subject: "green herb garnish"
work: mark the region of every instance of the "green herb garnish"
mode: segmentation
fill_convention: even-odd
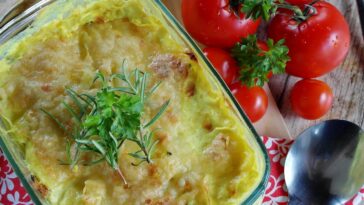
[[[153,132],[147,129],[161,116],[168,106],[169,101],[165,102],[154,117],[144,124],[142,121],[143,111],[145,104],[149,97],[158,87],[160,83],[153,86],[150,90],[146,90],[148,78],[148,74],[136,69],[130,75],[126,73],[123,65],[122,74],[113,74],[107,79],[99,71],[96,75],[94,81],[101,81],[101,88],[93,95],[84,93],[80,94],[76,93],[73,89],[67,87],[66,92],[73,102],[77,109],[72,108],[70,104],[63,102],[64,107],[72,116],[74,122],[71,130],[66,128],[64,124],[52,114],[42,108],[41,110],[46,114],[70,137],[66,147],[67,161],[62,163],[74,166],[80,163],[84,165],[91,165],[105,161],[115,170],[118,172],[125,184],[128,184],[119,167],[118,160],[118,156],[119,150],[125,141],[131,141],[135,143],[139,146],[139,150],[129,155],[139,160],[132,164],[136,166],[144,162],[151,163],[151,157],[154,149],[158,141],[153,140]],[[81,160],[81,153],[86,153],[92,156],[92,160]],[[126,86],[115,87],[112,85],[115,80],[120,81]],[[71,152],[73,146],[76,148]]]
[[[313,5],[320,0],[314,0],[309,4],[304,5],[306,6],[302,10],[299,6],[293,5],[288,3],[283,0],[230,0],[230,6],[234,11],[236,13],[240,12],[244,13],[246,18],[251,18],[255,20],[261,18],[268,22],[271,18],[271,17],[278,13],[277,10],[280,8],[287,9],[292,11],[292,19],[298,22],[302,22],[306,20],[311,17],[315,13],[317,13],[316,9]]]
[[[258,44],[256,35],[250,35],[238,43],[232,48],[231,53],[234,58],[237,62],[240,68],[241,67],[239,80],[245,85],[250,87],[255,86],[263,86],[265,82],[269,82],[268,76],[271,71],[273,75],[274,74],[280,74],[285,72],[286,63],[290,60],[288,53],[288,48],[284,44],[284,39],[279,40],[278,42],[274,43],[272,39],[268,39],[266,43],[268,47],[267,52],[259,47]]]

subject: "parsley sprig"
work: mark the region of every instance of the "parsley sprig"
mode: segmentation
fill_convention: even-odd
[[[265,82],[269,82],[268,75],[271,71],[274,74],[280,74],[285,72],[286,63],[290,60],[288,53],[288,48],[284,44],[284,39],[274,43],[272,39],[268,39],[267,42],[268,50],[266,51],[262,50],[258,45],[256,35],[249,35],[247,38],[243,39],[232,48],[231,53],[241,68],[239,80],[245,85],[250,87],[255,86],[263,86]]]
[[[113,169],[117,171],[127,186],[127,182],[119,167],[119,150],[125,141],[131,141],[138,145],[139,149],[135,152],[128,154],[139,161],[132,164],[136,166],[144,162],[151,163],[152,154],[158,141],[153,140],[153,136],[154,130],[149,131],[149,127],[156,122],[159,117],[163,114],[169,104],[169,100],[162,105],[156,115],[147,122],[143,123],[142,118],[145,104],[148,99],[157,89],[160,83],[155,84],[151,89],[147,90],[148,74],[136,69],[130,75],[125,72],[125,66],[122,67],[123,72],[119,74],[113,74],[107,80],[102,73],[98,72],[93,82],[101,81],[101,86],[95,95],[84,93],[79,94],[70,88],[66,88],[66,92],[71,99],[75,107],[74,109],[70,103],[63,102],[65,109],[72,115],[73,125],[69,130],[57,117],[42,108],[41,110],[46,114],[69,136],[66,148],[67,160],[62,164],[70,164],[72,167],[78,164],[91,165],[106,161]],[[124,86],[114,87],[115,81],[121,81]],[[88,156],[90,160],[81,159],[82,153]]]
[[[295,5],[291,5],[283,0],[231,0],[230,5],[235,12],[239,12],[240,11],[246,14],[246,18],[260,19],[258,18],[262,17],[265,21],[269,21],[272,16],[276,14],[279,8],[290,9],[293,13],[291,18],[298,22],[302,22],[311,17],[316,11],[315,7],[312,6],[320,0],[313,0],[310,4],[306,4],[303,10],[299,7]]]

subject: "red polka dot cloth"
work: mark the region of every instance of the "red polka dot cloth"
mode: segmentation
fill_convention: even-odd
[[[263,141],[268,151],[271,165],[271,173],[263,202],[263,205],[283,205],[288,204],[288,193],[285,186],[284,173],[283,174],[284,168],[283,167],[286,156],[291,145],[292,141],[284,139],[278,139],[263,137]],[[33,204],[29,196],[14,172],[0,149],[0,205],[31,205]],[[364,187],[362,187],[361,191],[350,200],[346,205],[360,205],[364,203]]]

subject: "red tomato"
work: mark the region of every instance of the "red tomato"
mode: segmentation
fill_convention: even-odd
[[[293,111],[305,119],[314,120],[319,118],[326,114],[331,107],[333,102],[333,94],[331,88],[325,83],[321,81],[312,79],[303,79],[295,84],[291,92],[290,100],[292,107]]]
[[[314,0],[286,0],[286,2],[294,5],[300,5],[309,4]]]
[[[221,76],[223,78],[227,85],[231,85],[238,75],[239,68],[238,67],[235,60],[232,58],[228,52],[222,49],[216,48],[208,47],[204,49],[203,50],[205,55],[210,61]]]
[[[269,49],[268,45],[263,41],[258,40],[257,43],[258,47],[262,50],[264,51],[268,51]]]
[[[242,12],[239,18],[229,6],[229,0],[182,0],[182,12],[183,22],[188,32],[198,41],[208,46],[228,48],[233,46],[233,45],[249,35],[255,33],[260,23],[260,19],[255,21],[252,19],[246,19],[244,14]]]
[[[285,9],[281,10],[278,14],[274,16],[268,27],[268,37],[272,38],[275,42],[283,38],[285,39],[285,44],[289,49],[289,55],[291,59],[287,64],[286,71],[289,74],[300,77],[307,78],[311,78],[320,76],[329,72],[339,65],[344,59],[348,53],[350,42],[350,33],[348,25],[345,19],[339,11],[332,5],[326,2],[321,1],[313,4],[317,11],[318,12],[306,20],[300,23],[291,18],[292,12]]]
[[[267,95],[264,90],[260,87],[253,87],[249,88],[243,85],[239,82],[238,83],[234,83],[230,88],[235,97],[249,118],[252,122],[255,122],[259,120],[263,117],[266,112],[268,105],[268,99]]]
[[[267,78],[269,78],[269,79],[273,76],[273,72],[271,71],[267,74]]]

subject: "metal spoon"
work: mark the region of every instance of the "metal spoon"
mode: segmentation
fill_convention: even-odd
[[[343,204],[359,191],[364,182],[364,132],[357,124],[342,120],[328,120],[309,128],[299,135],[289,152],[286,159],[284,172],[287,186],[290,197],[289,204],[316,205],[326,205]]]

